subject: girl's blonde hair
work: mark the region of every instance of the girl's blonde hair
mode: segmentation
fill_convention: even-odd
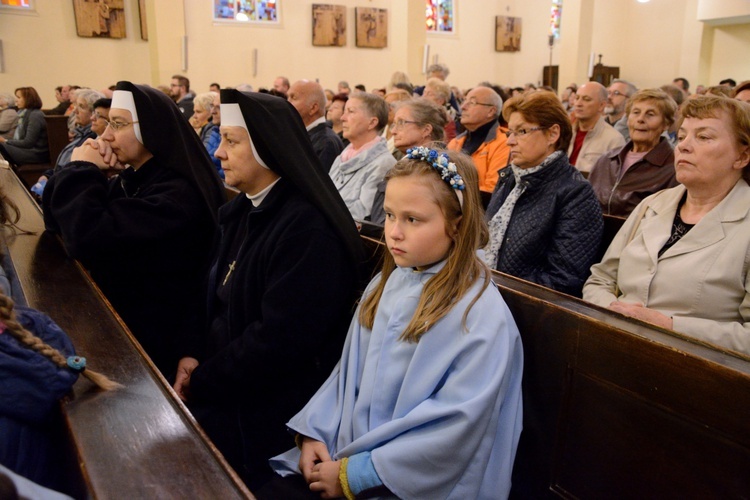
[[[402,334],[399,340],[415,342],[439,320],[444,317],[479,279],[483,279],[483,285],[463,314],[464,328],[468,313],[485,289],[489,286],[491,273],[489,269],[476,253],[478,249],[484,247],[488,241],[488,230],[484,219],[478,184],[478,174],[470,157],[458,152],[438,150],[438,153],[446,153],[464,181],[465,188],[462,192],[464,207],[460,206],[456,192],[440,176],[437,170],[425,161],[404,157],[385,175],[386,182],[397,177],[418,176],[430,185],[435,195],[435,202],[440,206],[445,218],[447,235],[452,235],[453,241],[444,267],[427,281],[422,291],[414,316]],[[375,288],[362,302],[358,319],[363,326],[372,329],[379,304],[387,281],[396,266],[392,256],[387,250],[384,254],[380,281]]]
[[[67,357],[22,326],[16,319],[14,308],[14,301],[0,292],[0,321],[6,326],[6,331],[19,341],[23,345],[48,358],[56,365],[61,368],[70,369],[67,361]],[[103,374],[98,373],[86,368],[80,373],[103,390],[110,390],[123,387],[121,385],[111,380]]]

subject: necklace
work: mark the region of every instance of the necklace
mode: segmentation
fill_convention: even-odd
[[[223,281],[222,286],[226,286],[227,282],[235,268],[237,260],[235,260],[229,265],[229,269]]]

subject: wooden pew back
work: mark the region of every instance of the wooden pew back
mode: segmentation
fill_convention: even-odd
[[[62,412],[69,439],[70,453],[78,459],[80,480],[86,496],[96,498],[251,498],[251,494],[199,427],[84,270],[66,254],[58,238],[44,231],[43,223],[38,206],[9,169],[0,169],[0,182],[6,192],[19,206],[22,216],[19,226],[36,234],[5,235],[12,268],[15,298],[45,312],[69,334],[79,354],[87,357],[90,368],[104,373],[124,385],[124,389],[101,393],[82,377],[75,385],[72,393],[62,404]],[[71,491],[77,497],[81,491]]]

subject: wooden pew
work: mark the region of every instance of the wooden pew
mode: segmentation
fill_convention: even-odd
[[[39,208],[16,176],[6,167],[0,170],[0,184],[21,210],[20,228],[36,234],[5,235],[15,299],[47,313],[69,334],[79,354],[87,357],[90,368],[104,373],[124,385],[124,389],[101,393],[82,377],[61,406],[70,454],[77,459],[77,481],[72,481],[68,493],[81,498],[253,498],[251,494],[206,436],[83,269],[67,256],[60,242],[55,236],[45,233]]]
[[[597,307],[580,300],[504,274],[494,273],[494,280],[519,326],[524,346],[524,426],[514,468],[512,498],[542,498],[558,496],[569,498],[746,498],[750,488],[750,359],[707,346],[700,342]],[[364,239],[374,253],[381,244],[372,238]]]
[[[35,184],[40,176],[47,170],[54,168],[55,162],[63,148],[70,142],[68,139],[68,117],[60,115],[45,115],[45,120],[47,127],[47,133],[50,161],[45,163],[11,165],[28,189]]]

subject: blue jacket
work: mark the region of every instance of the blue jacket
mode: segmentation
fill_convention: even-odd
[[[218,172],[220,177],[224,180],[224,172],[221,166],[221,161],[214,156],[219,146],[221,139],[219,127],[216,126],[210,130],[210,135],[204,143],[207,149],[208,153]]]

